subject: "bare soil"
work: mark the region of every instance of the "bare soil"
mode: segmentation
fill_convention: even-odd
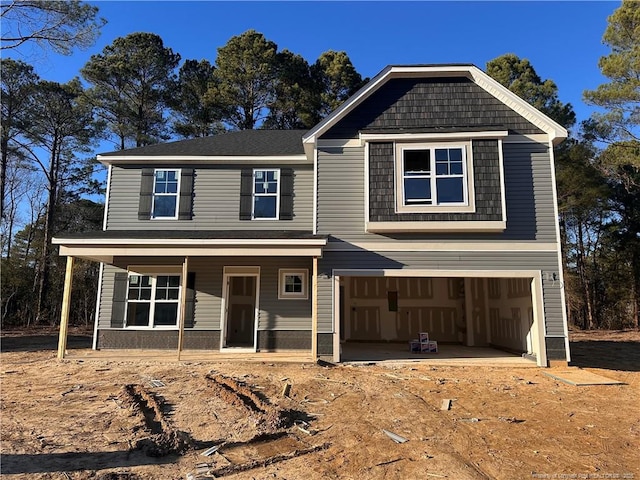
[[[7,478],[116,480],[210,478],[243,479],[423,479],[640,478],[640,333],[631,331],[612,332],[572,332],[572,353],[575,366],[626,383],[622,385],[575,387],[547,377],[544,372],[558,372],[567,368],[549,369],[469,366],[435,367],[423,363],[322,366],[316,364],[153,362],[55,359],[55,331],[24,334],[3,332],[0,359],[1,474]],[[90,348],[90,336],[74,330],[69,348]],[[407,440],[397,444],[384,430]],[[440,409],[446,399],[452,400],[449,411]],[[207,457],[201,453],[216,450]]]

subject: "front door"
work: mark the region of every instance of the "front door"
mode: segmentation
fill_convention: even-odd
[[[255,349],[256,296],[257,276],[227,276],[226,295],[226,315],[223,344],[223,348],[242,348]]]

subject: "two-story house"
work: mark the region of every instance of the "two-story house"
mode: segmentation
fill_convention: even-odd
[[[101,261],[94,348],[178,348],[233,352],[301,351],[338,361],[352,342],[406,342],[422,331],[441,343],[496,347],[528,355],[544,367],[552,360],[569,361],[569,355],[557,218],[553,147],[567,137],[567,131],[473,65],[388,66],[328,117],[309,131],[243,131],[98,155],[109,171],[103,230],[55,239],[62,255]]]

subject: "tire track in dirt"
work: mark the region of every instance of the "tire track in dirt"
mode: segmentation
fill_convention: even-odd
[[[255,417],[258,423],[265,431],[273,432],[292,427],[296,420],[306,420],[308,416],[305,412],[295,410],[278,408],[264,400],[247,386],[231,378],[218,374],[207,374],[205,377],[209,388],[213,390],[215,395],[219,396],[223,400],[230,405],[245,409],[247,412]]]
[[[136,415],[140,416],[150,436],[137,441],[135,448],[142,450],[149,456],[160,457],[172,454],[182,454],[196,446],[196,442],[185,432],[176,429],[168,423],[162,411],[163,403],[153,394],[140,385],[131,384],[124,386],[120,395],[120,400],[131,408]]]

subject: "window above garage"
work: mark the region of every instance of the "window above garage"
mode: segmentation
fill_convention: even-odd
[[[473,167],[472,152],[469,142],[459,143],[396,143],[395,165],[396,177],[395,193],[397,213],[439,213],[474,212]]]
[[[376,233],[395,232],[500,232],[506,229],[506,212],[504,171],[502,151],[503,140],[509,133],[505,130],[470,131],[408,132],[369,132],[360,134],[366,151],[365,210],[367,214],[366,231]]]

